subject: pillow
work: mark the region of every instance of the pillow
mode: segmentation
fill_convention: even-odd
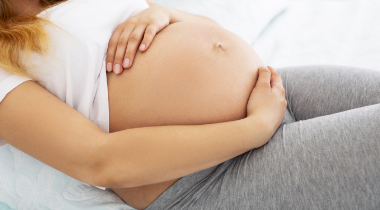
[[[126,204],[111,190],[101,190],[95,187],[76,180],[52,168],[24,153],[8,144],[0,148],[0,210],[15,209],[30,210],[34,209],[41,210],[61,210],[65,209],[72,210],[135,210]]]
[[[151,0],[151,1],[160,5],[166,6],[187,12],[208,17],[216,21],[224,28],[233,32],[238,35],[251,45],[272,20],[285,11],[287,6],[287,0]]]
[[[3,210],[14,210],[12,209],[8,206],[4,204],[1,202],[0,203],[0,209]]]

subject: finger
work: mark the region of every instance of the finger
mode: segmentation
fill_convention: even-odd
[[[274,83],[282,82],[281,77],[275,70],[275,69],[270,66],[268,66],[268,68],[271,72],[271,84]]]
[[[125,52],[124,60],[123,65],[124,68],[128,68],[131,67],[140,44],[143,38],[144,33],[146,28],[146,26],[139,26],[133,31],[129,39],[126,51]]]
[[[269,66],[267,67],[271,70],[272,74],[271,84],[272,88],[272,92],[279,94],[284,100],[285,101],[286,101],[285,96],[285,91],[282,80],[280,74],[279,74],[271,67]]]
[[[258,71],[259,75],[256,86],[258,85],[261,86],[269,88],[272,86],[270,86],[271,76],[271,72],[267,67],[263,66],[261,67],[260,67]]]
[[[279,88],[283,88],[283,85],[282,80],[280,74],[278,74],[275,70],[275,69],[270,66],[268,66],[268,68],[271,72],[271,84],[272,88],[274,87]]]
[[[140,51],[144,52],[148,49],[154,38],[159,28],[159,27],[153,24],[151,24],[146,28],[143,40],[139,48]]]
[[[131,25],[130,27],[126,28],[118,41],[117,48],[115,56],[114,67],[114,71],[116,74],[120,74],[123,70],[123,64],[126,50],[128,46],[130,38],[135,31],[136,30],[135,25]]]
[[[107,54],[106,61],[106,69],[109,73],[110,72],[113,70],[113,65],[116,52],[117,46],[118,41],[124,29],[124,25],[123,24],[119,24],[116,28],[114,33],[111,38],[108,44]]]

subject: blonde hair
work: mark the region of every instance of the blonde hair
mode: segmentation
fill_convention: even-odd
[[[21,60],[27,55],[33,52],[43,55],[48,52],[49,38],[44,29],[44,25],[50,22],[37,16],[37,14],[29,16],[17,16],[8,0],[0,0],[0,68],[13,74],[33,78],[27,71],[26,66],[31,63],[26,62],[28,59]],[[49,7],[64,1],[66,0],[40,0],[40,4],[45,8]]]

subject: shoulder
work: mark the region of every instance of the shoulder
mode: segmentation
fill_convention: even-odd
[[[16,75],[10,73],[0,68],[0,102],[4,99],[6,95],[18,86],[24,82],[27,81],[32,80],[29,78],[23,77]]]
[[[43,17],[47,17],[51,21],[56,24],[65,23],[74,23],[77,25],[83,24],[100,23],[114,19],[116,19],[122,22],[132,16],[149,7],[149,6],[145,0],[68,0],[43,12],[38,16]]]
[[[50,21],[56,26],[81,41],[89,41],[94,38],[96,42],[103,35],[109,39],[116,27],[127,19],[149,7],[145,0],[69,0],[49,9],[39,15],[40,17],[44,17]]]

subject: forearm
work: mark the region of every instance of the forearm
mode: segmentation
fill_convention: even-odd
[[[218,164],[263,144],[270,138],[274,131],[267,131],[268,123],[252,117],[237,121],[215,124],[192,126],[180,126],[152,127],[131,129],[109,134],[103,131],[88,119],[61,101],[33,82],[25,82],[10,92],[0,104],[0,138],[33,157],[74,178],[89,184],[101,186],[116,187],[131,187],[161,182],[181,177]]]
[[[220,26],[217,22],[209,18],[202,16],[192,14],[182,11],[170,8],[171,14],[172,20],[171,18],[171,23],[182,22],[189,22],[206,24],[210,24]]]
[[[179,178],[208,168],[214,166],[239,155],[254,148],[260,147],[271,137],[272,133],[268,131],[265,123],[257,119],[246,118],[237,121],[215,124],[192,126],[174,126],[142,128],[132,129],[110,134],[107,139],[108,144],[102,152],[105,168],[101,170],[105,172],[105,183],[114,188],[132,187],[157,183]]]
[[[157,5],[157,4],[147,0],[145,1],[147,2],[149,6],[153,6]]]
[[[185,22],[183,21],[190,22],[196,22],[198,23],[218,25],[219,27],[219,24],[215,21],[209,18],[202,16],[192,14],[182,11],[167,7],[165,7],[170,13],[171,19],[170,24],[178,22]],[[149,5],[150,6],[161,6],[150,1],[146,1]]]

